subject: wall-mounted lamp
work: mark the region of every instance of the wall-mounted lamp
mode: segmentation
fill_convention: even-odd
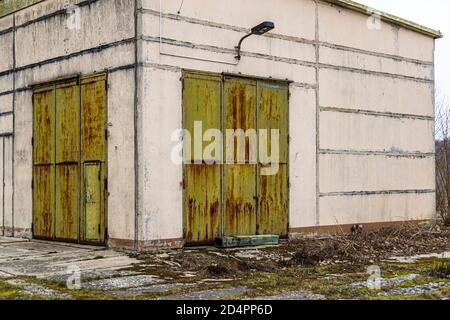
[[[238,44],[239,45],[235,47],[236,51],[236,56],[234,57],[238,60],[242,59],[241,58],[241,46],[243,41],[247,38],[252,35],[262,35],[274,29],[275,27],[273,22],[266,21],[252,28],[250,33],[241,38]]]

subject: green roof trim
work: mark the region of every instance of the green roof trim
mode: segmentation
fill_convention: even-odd
[[[322,0],[329,3],[330,3],[365,14],[369,16],[374,14],[378,14],[383,21],[391,23],[402,27],[422,34],[436,39],[442,38],[443,34],[439,31],[426,27],[410,21],[396,16],[379,10],[374,9],[368,6],[349,0]]]

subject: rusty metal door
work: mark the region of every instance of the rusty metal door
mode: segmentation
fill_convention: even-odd
[[[221,129],[221,91],[222,85],[220,76],[214,76],[192,73],[185,73],[183,77],[183,127],[189,134],[184,134],[185,150],[185,163],[183,167],[184,237],[188,243],[204,243],[213,242],[215,238],[220,236],[221,208],[221,167],[217,158],[218,154],[211,153],[211,155],[204,153],[209,142],[203,142],[203,134],[199,133],[200,129],[204,132],[209,129]]]
[[[106,217],[106,105],[106,77],[97,75],[81,79],[81,85],[78,79],[63,81],[54,85],[36,88],[33,94],[33,237],[65,241],[103,243],[105,239]]]
[[[184,137],[184,152],[190,162],[183,165],[184,229],[184,237],[188,243],[198,244],[211,242],[217,237],[243,235],[272,234],[283,236],[287,235],[288,227],[288,84],[281,82],[246,78],[242,77],[215,75],[196,72],[183,72],[183,127],[187,132]],[[206,152],[210,141],[195,131],[200,123],[202,135],[209,129],[219,129],[221,134],[223,157],[212,157]],[[266,148],[267,160],[260,157],[259,148]],[[260,134],[264,129],[268,138],[266,144]],[[272,129],[278,132],[272,139]]]
[[[106,75],[95,75],[81,79],[81,157],[82,195],[82,201],[80,237],[81,241],[103,243],[106,236],[106,193],[107,177],[106,164],[107,156],[106,152],[107,136]]]
[[[224,146],[226,163],[224,165],[223,181],[224,205],[224,225],[223,236],[234,235],[255,235],[257,230],[257,204],[256,175],[257,169],[256,158],[251,159],[251,152],[257,140],[252,140],[251,134],[252,130],[256,138],[256,111],[257,103],[256,90],[257,84],[254,80],[226,77],[224,81],[223,97],[224,101],[223,115],[225,141]],[[242,130],[240,134],[237,130]]]
[[[56,137],[56,147],[55,196],[56,200],[55,219],[55,238],[58,240],[73,241],[78,241],[79,215],[80,165],[79,167],[80,153],[79,124],[80,119],[79,98],[79,88],[76,81],[66,83],[57,85],[55,90],[56,100],[56,129],[55,133]]]
[[[259,141],[259,149],[266,148],[262,154],[269,156],[265,159],[259,157],[257,178],[258,184],[258,234],[271,234],[275,235],[286,236],[288,232],[288,104],[288,85],[283,83],[270,82],[264,81],[258,81],[258,131],[266,130],[267,134],[267,143],[261,139]],[[272,130],[277,130],[278,134],[273,137],[278,139],[272,139]]]
[[[54,201],[55,192],[54,187],[55,161],[55,95],[54,85],[34,90],[33,99],[33,199],[33,232],[35,237],[49,239],[53,238],[55,210]]]

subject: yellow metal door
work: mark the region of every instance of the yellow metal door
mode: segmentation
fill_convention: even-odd
[[[256,234],[257,225],[256,212],[257,214],[256,189],[256,159],[251,157],[252,153],[257,142],[257,138],[252,140],[252,133],[256,138],[256,81],[246,79],[234,78],[226,78],[224,84],[224,131],[225,139],[224,146],[226,163],[224,165],[223,191],[224,203],[224,236],[251,235]],[[241,130],[241,139],[236,137],[237,130]],[[231,134],[229,130],[233,130],[235,134]]]
[[[102,200],[101,166],[101,163],[88,163],[84,165],[84,211],[85,221],[84,230],[85,240],[89,242],[100,242],[101,240]]]
[[[203,135],[200,131],[205,132],[209,129],[221,129],[221,77],[190,73],[185,73],[183,77],[183,128],[189,133],[184,135],[185,149],[185,158],[186,162],[183,167],[184,203],[184,237],[188,243],[205,243],[214,241],[216,237],[220,237],[221,205],[221,168],[217,161],[219,155],[212,152],[207,154],[204,152],[210,142],[203,142]]]
[[[36,88],[33,93],[33,236],[37,238],[53,239],[67,241],[104,243],[106,235],[106,149],[106,75],[96,75],[81,79],[81,84],[76,80],[66,80],[54,85]]]
[[[107,130],[106,75],[95,75],[81,79],[81,153],[82,201],[80,237],[82,242],[97,243],[104,243],[106,235],[106,188],[107,180],[106,159]]]
[[[56,192],[55,231],[55,238],[59,240],[74,241],[78,241],[79,221],[79,207],[80,184],[79,174],[80,146],[79,131],[80,115],[79,88],[76,81],[57,85],[55,90],[56,100],[56,173],[56,184],[55,188]]]
[[[54,187],[55,141],[55,107],[54,86],[49,86],[35,91],[33,95],[33,233],[36,238],[52,239],[53,237],[55,211],[54,202],[54,196],[55,192]]]
[[[258,183],[258,234],[270,234],[283,236],[287,235],[288,229],[288,85],[283,83],[258,81],[258,129],[260,133],[262,129],[266,131],[267,141],[260,139],[259,144],[260,151],[266,151],[261,154],[267,155],[266,159],[259,158],[257,179]],[[279,132],[272,138],[272,130]]]

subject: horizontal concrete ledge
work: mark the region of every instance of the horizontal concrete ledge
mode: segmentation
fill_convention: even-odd
[[[411,119],[420,120],[433,121],[436,119],[432,116],[429,116],[410,114],[395,113],[387,112],[382,112],[360,109],[353,109],[336,107],[320,106],[320,111],[325,112],[347,113],[364,115],[378,117],[385,117],[401,119]]]
[[[321,154],[349,155],[358,156],[381,156],[397,158],[417,158],[419,159],[433,157],[436,155],[433,153],[409,152],[401,152],[379,151],[357,150],[346,150],[324,149],[319,149],[318,153]]]
[[[375,231],[383,228],[390,227],[400,227],[413,224],[417,224],[416,225],[428,222],[428,220],[412,220],[410,221],[399,221],[389,222],[367,223],[361,223],[338,225],[317,226],[305,227],[294,227],[289,229],[290,236],[291,240],[302,236],[306,234],[345,234],[353,232],[356,225],[360,229],[361,226],[363,231]]]
[[[337,70],[372,75],[380,77],[406,80],[424,83],[432,84],[435,82],[429,79],[413,77],[400,74],[381,72],[364,69],[325,64],[291,58],[270,55],[268,54],[258,53],[246,51],[242,51],[241,54],[244,57],[248,57],[268,60],[307,67]],[[235,55],[234,49],[200,44],[175,39],[167,38],[163,38],[148,36],[141,36],[139,40],[155,43],[162,43],[170,46],[181,47],[212,52],[212,53]],[[234,64],[230,62],[217,61],[218,63],[229,64]],[[193,59],[195,58],[186,56],[185,58],[189,58]]]
[[[59,56],[26,65],[18,67],[8,70],[0,72],[0,76],[11,74],[11,73],[26,70],[61,61],[84,55],[89,54],[100,52],[106,49],[112,48],[128,44],[131,44],[135,42],[135,37],[129,38],[97,46],[70,53],[66,55]]]
[[[137,66],[136,65],[134,62],[133,64],[131,64],[115,67],[102,70],[103,71],[107,72],[109,74],[122,71],[126,71],[132,69],[133,69]],[[25,91],[32,90],[32,88],[31,86],[27,86],[27,87],[16,88],[15,90],[6,91],[4,92],[0,92],[0,96],[12,94],[16,92],[16,93]]]
[[[128,251],[137,251],[142,252],[163,249],[169,249],[182,248],[186,242],[181,238],[168,239],[152,240],[137,240],[125,239],[109,238],[106,245],[110,248]]]
[[[304,44],[317,45],[325,46],[330,48],[364,54],[379,57],[387,58],[395,60],[431,66],[434,65],[432,61],[425,61],[394,55],[378,52],[360,49],[326,42],[318,41],[314,39],[307,39],[298,37],[279,34],[272,32],[262,35],[264,37],[271,38]],[[204,20],[178,15],[167,13],[160,13],[160,11],[140,8],[138,11],[140,13],[159,17],[161,15],[163,19],[168,19],[186,22],[188,23],[201,25],[207,27],[211,27],[244,33],[249,33],[249,29],[231,25]]]
[[[417,190],[392,190],[370,191],[361,191],[341,192],[320,193],[318,197],[329,197],[350,196],[361,196],[380,195],[403,194],[425,194],[434,193],[437,191],[433,190],[423,189],[424,190],[421,189]]]

